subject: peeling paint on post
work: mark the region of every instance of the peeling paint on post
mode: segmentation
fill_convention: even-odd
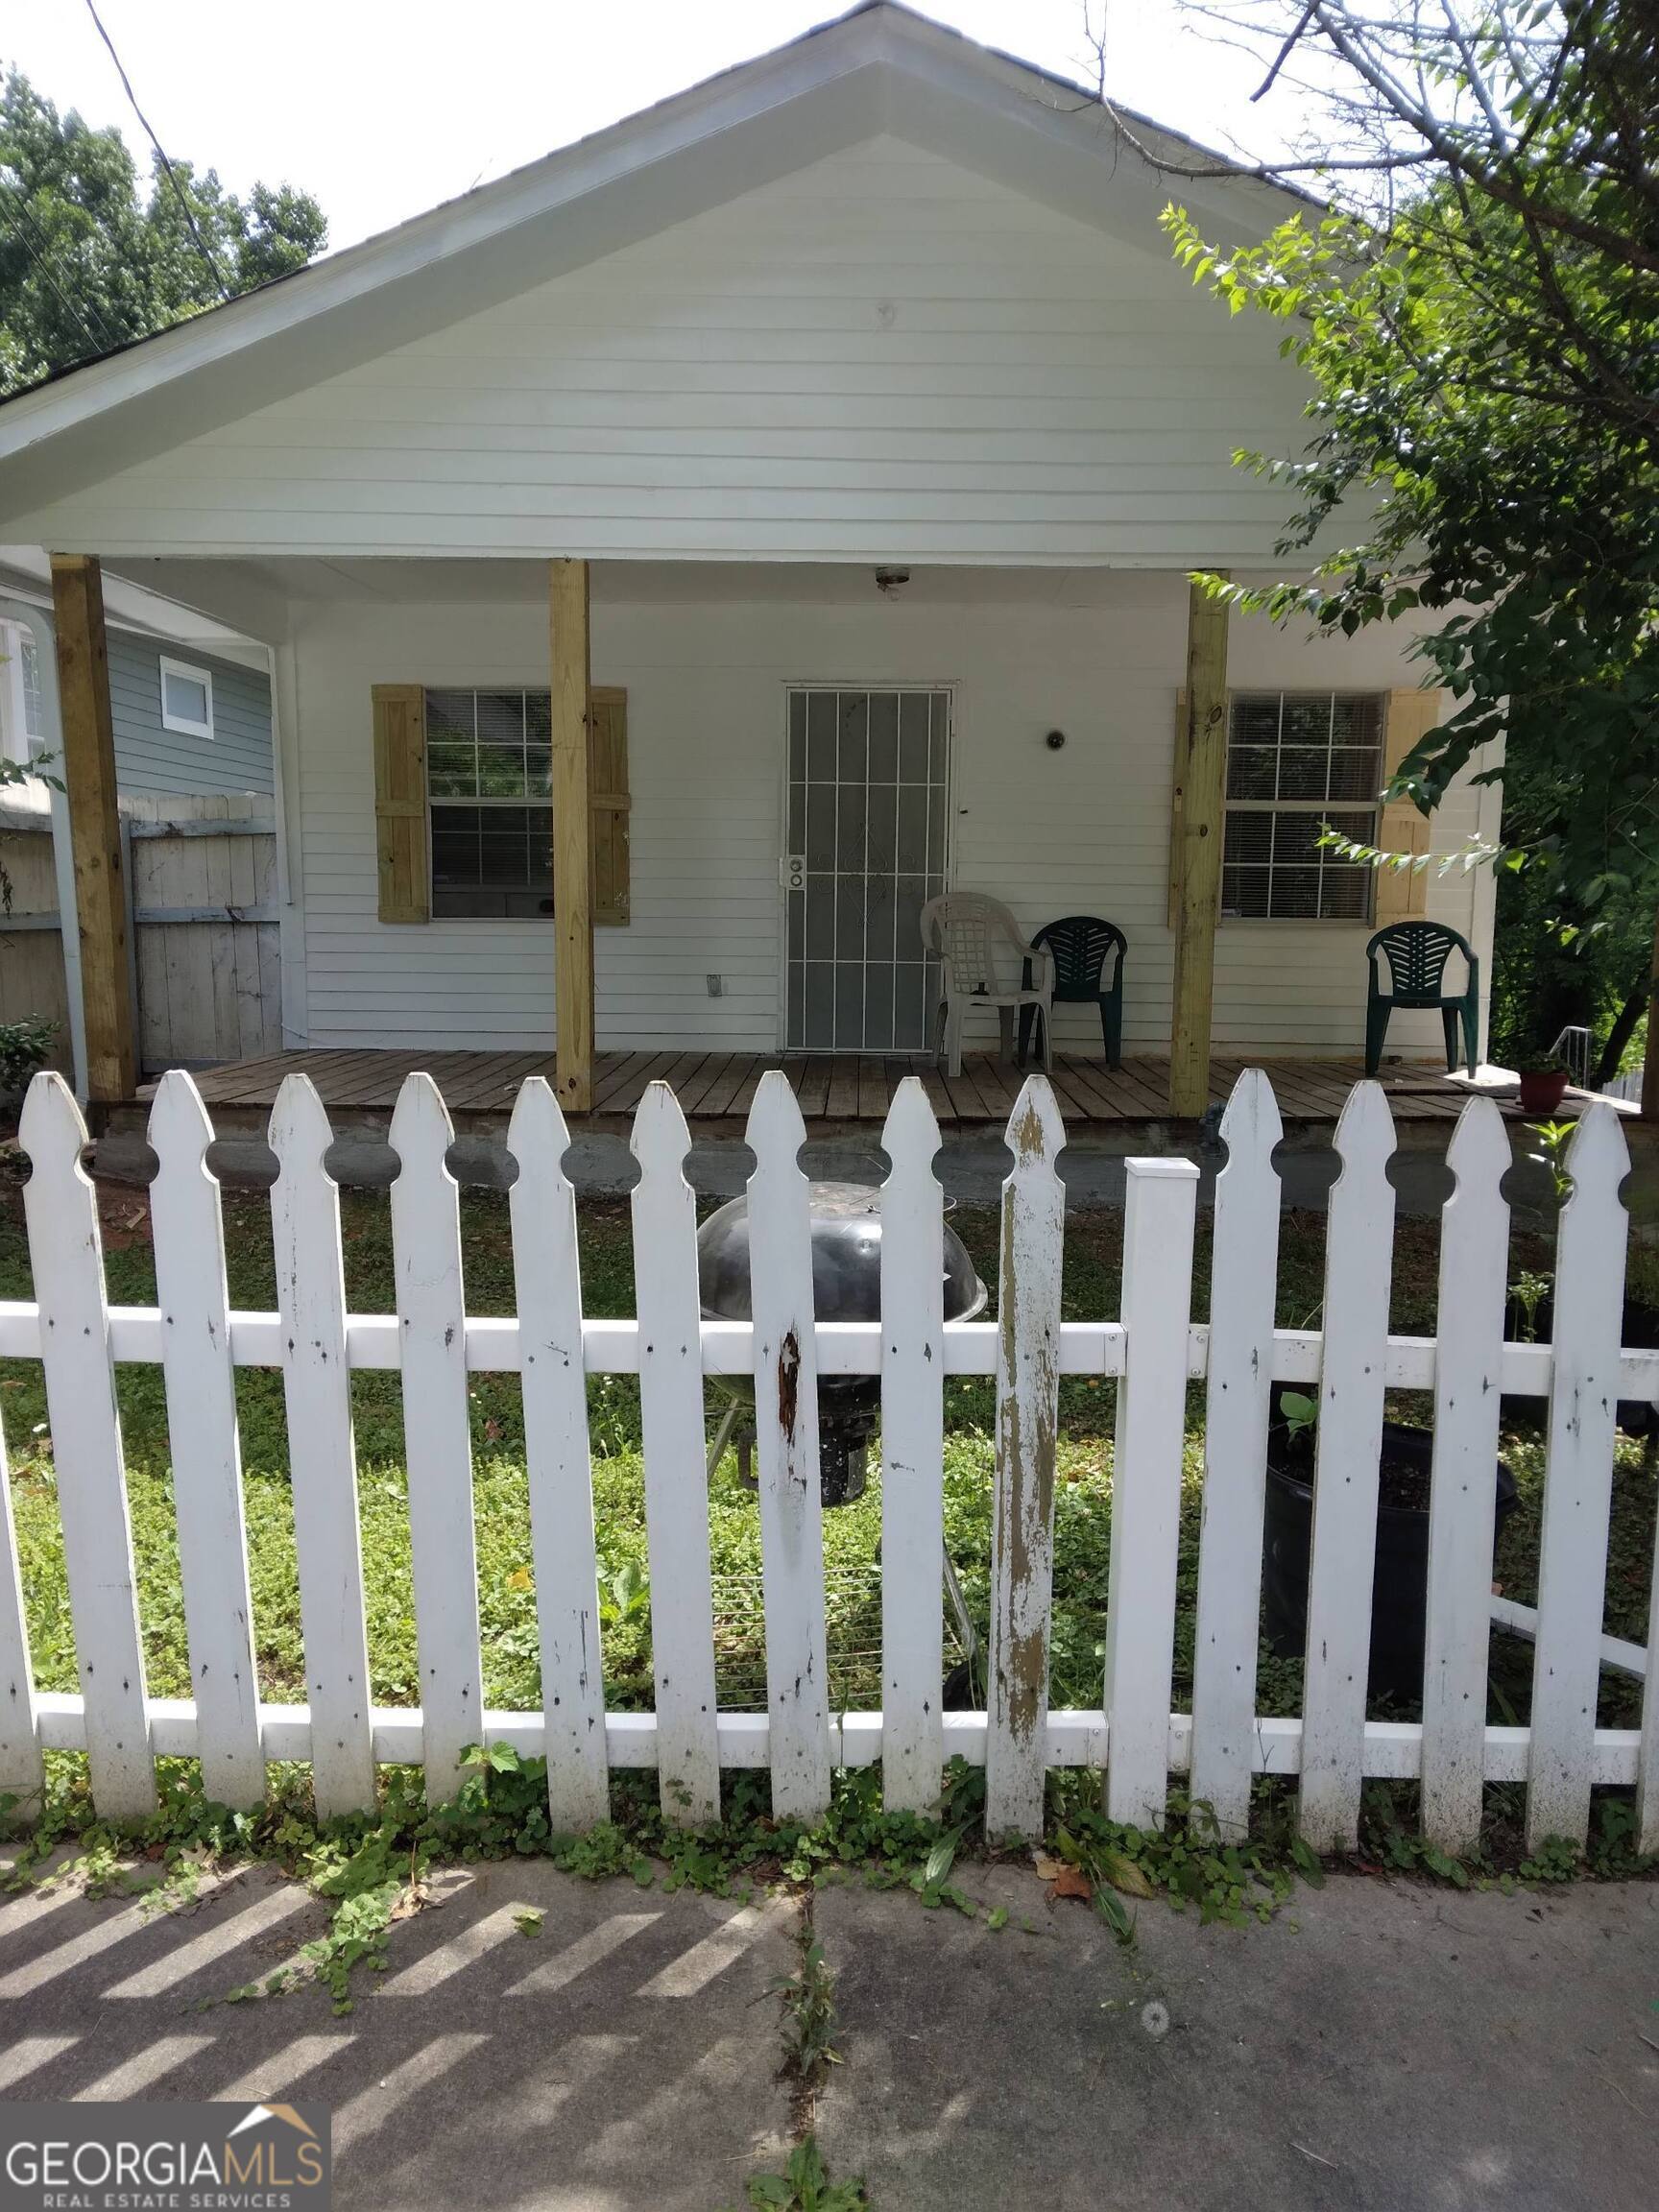
[[[1042,1833],[1046,1760],[1065,1195],[1055,1166],[1066,1134],[1048,1079],[1034,1074],[1022,1090],[1006,1132],[1015,1166],[1003,1188],[1000,1240],[995,1504],[986,1791],[986,1832],[995,1840]]]
[[[775,1070],[761,1077],[745,1133],[757,1164],[749,1186],[750,1260],[772,1802],[776,1816],[815,1820],[829,1808],[830,1777],[814,1300],[807,1184],[798,1163],[806,1133],[787,1074]]]

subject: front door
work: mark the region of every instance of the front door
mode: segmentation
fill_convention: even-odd
[[[789,691],[785,861],[785,1048],[804,1051],[910,1052],[929,1046],[939,989],[937,963],[924,954],[919,924],[923,907],[945,889],[951,696],[946,689],[896,687],[863,689],[812,686]]]

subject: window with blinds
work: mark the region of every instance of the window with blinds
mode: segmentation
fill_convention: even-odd
[[[432,913],[436,916],[540,916],[553,912],[550,693],[546,690],[427,690],[425,695],[426,770],[430,820]]]
[[[1231,698],[1222,905],[1226,918],[1362,921],[1370,919],[1374,874],[1320,848],[1320,833],[1327,824],[1357,842],[1376,843],[1383,771],[1384,698],[1372,694],[1240,691]]]

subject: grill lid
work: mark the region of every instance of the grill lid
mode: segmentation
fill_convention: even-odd
[[[845,1183],[808,1183],[815,1318],[823,1322],[878,1320],[880,1312],[880,1189]],[[698,1233],[700,1300],[705,1317],[729,1320],[752,1319],[748,1206],[746,1195],[728,1202],[708,1218]],[[947,1223],[944,1229],[944,1313],[947,1320],[974,1319],[983,1310],[989,1297],[961,1240]]]

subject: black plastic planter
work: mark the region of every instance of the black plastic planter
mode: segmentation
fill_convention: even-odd
[[[1380,1503],[1369,1664],[1368,1696],[1416,1702],[1422,1695],[1426,1610],[1429,1516],[1426,1505],[1405,1507]],[[1301,1657],[1305,1652],[1312,1512],[1312,1441],[1306,1433],[1292,1441],[1277,1412],[1282,1385],[1274,1384],[1275,1418],[1269,1438],[1264,1531],[1263,1584],[1265,1632],[1274,1650],[1281,1657]],[[1422,1479],[1425,1495],[1432,1450],[1431,1431],[1390,1422],[1383,1425],[1382,1465]],[[1517,1503],[1517,1485],[1501,1460],[1495,1466],[1494,1551],[1503,1520]]]
[[[1547,1290],[1528,1312],[1511,1293],[1506,1310],[1505,1334],[1510,1340],[1551,1341],[1553,1331],[1553,1295]],[[1627,1296],[1623,1306],[1621,1335],[1623,1347],[1633,1350],[1659,1348],[1659,1308],[1634,1296]],[[1626,1436],[1645,1437],[1659,1431],[1659,1406],[1644,1401],[1620,1401],[1616,1412],[1617,1426]],[[1547,1402],[1541,1398],[1504,1396],[1503,1417],[1542,1420]]]

